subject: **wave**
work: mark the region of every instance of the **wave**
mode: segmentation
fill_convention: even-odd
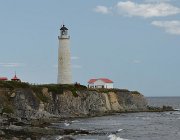
[[[174,115],[180,115],[180,112],[173,112]]]
[[[81,121],[78,120],[77,120],[70,121],[73,123],[77,123]]]
[[[149,117],[142,116],[138,116],[134,118],[138,119],[147,120],[151,120],[151,118]]]
[[[149,117],[142,117],[143,120],[151,120],[151,118]]]
[[[79,140],[99,140],[97,139],[90,139],[86,138],[88,139],[76,139]]]
[[[111,134],[107,137],[111,139],[108,140],[128,140],[130,139],[126,139],[118,137],[114,134]]]
[[[123,130],[124,129],[118,129],[117,131],[119,132]]]

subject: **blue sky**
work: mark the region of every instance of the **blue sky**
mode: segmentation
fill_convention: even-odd
[[[133,90],[138,90],[146,96],[179,96],[180,86],[180,31],[180,0],[93,0],[89,1],[79,0],[39,0],[37,1],[33,0],[29,1],[21,0],[7,0],[5,1],[0,1],[0,76],[7,76],[9,79],[13,77],[15,71],[22,81],[33,83],[56,83],[57,77],[58,38],[60,26],[64,22],[69,31],[71,38],[71,49],[73,73],[73,82],[79,81],[82,84],[87,84],[87,81],[91,78],[107,77],[114,81],[115,87]]]

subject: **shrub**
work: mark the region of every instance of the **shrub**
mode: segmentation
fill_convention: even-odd
[[[4,108],[3,106],[2,113],[8,113],[6,114],[14,113],[14,112],[11,106],[5,106]]]
[[[137,91],[131,91],[132,94],[136,94],[139,95],[142,94]]]
[[[31,86],[29,84],[24,82],[10,81],[0,81],[0,87],[5,88],[7,88],[11,90],[18,88],[28,88]]]

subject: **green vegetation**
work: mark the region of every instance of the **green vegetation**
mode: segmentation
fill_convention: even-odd
[[[72,85],[66,84],[46,84],[38,85],[34,85],[27,83],[22,82],[10,81],[0,81],[0,88],[6,88],[10,90],[12,90],[20,88],[30,88],[35,92],[42,93],[42,89],[44,88],[48,88],[48,91],[56,94],[62,94],[64,90],[69,90],[73,92],[74,93],[78,90],[83,90],[87,89],[87,87],[79,84],[70,84]]]
[[[47,96],[46,96],[41,92],[36,92],[36,95],[40,101],[45,102],[47,103],[49,99]]]
[[[11,106],[5,106],[4,108],[3,106],[2,113],[8,113],[6,114],[14,113],[14,112]]]
[[[10,81],[0,81],[0,88],[7,88],[11,90],[19,88],[28,88],[31,86],[27,83],[22,82]]]
[[[77,95],[76,91],[80,90],[84,90],[88,88],[87,87],[82,85],[76,84],[70,84],[72,85],[64,84],[45,84],[43,85],[31,85],[31,87],[34,92],[39,92],[39,93],[41,92],[42,94],[42,89],[44,88],[48,88],[48,91],[53,93],[56,94],[63,94],[64,91],[68,90],[72,92],[74,96],[78,96]]]
[[[129,90],[125,89],[117,89],[113,88],[113,89],[99,88],[94,88],[96,89],[92,88],[87,89],[91,91],[96,91],[100,93],[104,93],[115,92],[131,92]]]
[[[132,95],[133,94],[139,95],[142,94],[137,91],[131,91]]]
[[[19,88],[29,88],[33,90],[36,94],[39,99],[44,102],[47,102],[48,100],[48,98],[44,95],[42,93],[43,88],[48,88],[48,91],[53,93],[54,94],[63,94],[64,91],[71,91],[74,96],[76,97],[78,96],[77,91],[82,90],[87,90],[87,87],[79,84],[50,84],[34,85],[27,83],[12,81],[0,81],[0,88],[6,88],[10,90],[13,90]],[[99,88],[93,89],[95,88],[88,88],[89,91],[95,91],[101,93],[118,92],[125,92],[133,94],[139,95],[141,94],[137,91],[130,91],[126,89],[113,89]]]
[[[78,84],[70,84],[72,85],[64,84],[46,84],[38,85],[26,83],[13,81],[0,81],[0,88],[5,89],[2,91],[6,91],[7,93],[17,89],[31,89],[36,95],[39,100],[43,102],[47,102],[49,101],[49,97],[43,94],[42,90],[45,88],[48,88],[48,92],[51,92],[53,94],[63,94],[64,91],[71,91],[74,96],[76,97],[78,96],[77,91],[82,90],[86,90],[87,88],[88,87]],[[11,109],[9,108],[5,108],[4,112],[11,112]],[[4,96],[9,96],[9,94],[5,94]]]
[[[157,112],[170,111],[174,111],[173,107],[171,106],[167,106],[163,105],[162,107],[148,106],[147,107],[148,111],[151,112]]]
[[[47,88],[48,90],[48,92],[52,92],[54,94],[63,94],[64,91],[71,91],[74,96],[76,97],[78,96],[77,91],[79,90],[83,90],[87,89],[87,87],[82,85],[76,84],[70,84],[72,85],[64,84],[45,84],[41,85],[31,85],[30,88],[35,92],[37,97],[43,102],[48,102],[48,97],[45,96],[42,92],[43,88]]]

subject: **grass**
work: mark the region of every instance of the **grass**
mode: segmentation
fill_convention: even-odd
[[[77,91],[79,90],[83,90],[87,89],[87,87],[82,85],[76,84],[70,84],[72,85],[68,84],[45,84],[43,85],[31,85],[31,88],[36,94],[39,99],[44,102],[48,102],[48,97],[45,96],[45,94],[44,96],[42,92],[43,88],[48,88],[48,92],[51,92],[53,94],[63,94],[65,90],[66,91],[71,91],[74,97],[78,97]]]
[[[137,91],[131,91],[132,94],[140,95],[141,93]]]
[[[11,90],[19,88],[28,88],[31,86],[27,83],[14,81],[0,81],[0,88],[7,88]]]
[[[125,89],[119,89],[113,88],[113,89],[99,88],[89,88],[88,90],[92,91],[96,91],[100,93],[104,93],[115,92],[131,92],[129,90]]]
[[[31,85],[32,90],[35,92],[42,92],[43,87],[44,88],[48,88],[48,91],[53,93],[56,94],[63,94],[64,91],[68,90],[72,92],[74,96],[75,95],[76,97],[76,91],[80,90],[84,90],[88,88],[87,87],[82,85],[74,84],[45,84],[43,85]]]
[[[9,106],[4,106],[2,110],[2,113],[8,113],[6,114],[14,113],[12,106],[7,105]]]

